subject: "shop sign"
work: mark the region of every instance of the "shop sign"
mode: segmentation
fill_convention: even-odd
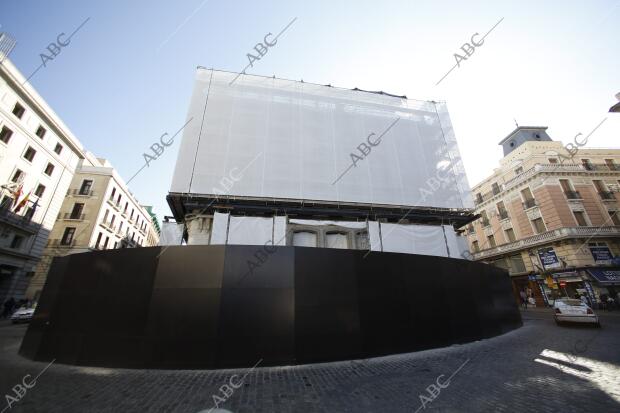
[[[590,282],[586,280],[584,283],[583,283],[589,297],[591,303],[596,304],[597,302],[595,293]]]
[[[608,247],[603,247],[599,246],[597,247],[591,246],[593,247],[589,247],[589,248],[594,259],[596,263],[611,263],[613,257]]]
[[[542,264],[545,269],[556,268],[562,267],[561,266],[560,262],[553,248],[549,247],[550,248],[539,249],[538,252],[539,257]]]
[[[599,282],[603,284],[620,284],[620,270],[616,269],[611,269],[591,268],[586,269],[594,279]]]

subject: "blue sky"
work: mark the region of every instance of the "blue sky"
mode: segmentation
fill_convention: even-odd
[[[588,141],[591,147],[619,147],[620,114],[606,114],[620,88],[620,1],[446,1],[268,1],[262,2],[214,0],[103,2],[1,0],[0,5],[0,30],[10,33],[19,42],[10,57],[26,77],[41,64],[40,54],[62,32],[69,34],[90,16],[88,21],[60,54],[32,77],[32,84],[91,152],[110,161],[127,181],[145,163],[142,154],[165,132],[172,134],[185,123],[196,65],[240,72],[247,63],[246,55],[268,32],[277,33],[297,16],[296,20],[278,42],[248,73],[295,79],[343,87],[380,90],[419,99],[446,100],[471,186],[490,174],[503,154],[497,143],[515,128],[514,118],[522,125],[546,125],[551,138],[569,143],[577,133],[588,134],[605,116],[609,117]],[[158,216],[171,214],[164,199],[169,188],[179,146],[180,136],[173,145],[129,184],[141,203],[154,205]],[[482,35],[501,19],[500,23],[473,54],[436,86],[437,81],[455,64],[454,53],[477,32]]]

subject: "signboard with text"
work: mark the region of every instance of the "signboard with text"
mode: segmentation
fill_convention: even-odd
[[[613,257],[609,248],[605,246],[591,246],[589,248],[594,259],[596,263],[611,263]]]
[[[549,247],[549,248],[538,249],[538,255],[542,265],[546,269],[560,268],[561,264],[553,248]]]

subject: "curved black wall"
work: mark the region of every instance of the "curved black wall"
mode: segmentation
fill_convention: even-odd
[[[476,340],[501,334],[522,325],[507,273],[493,266],[462,260],[429,256],[392,253],[371,253],[365,258],[366,251],[292,247],[223,246],[178,246],[112,250],[72,255],[54,260],[33,320],[22,343],[20,354],[36,360],[48,361],[55,358],[62,363],[111,367],[198,368],[248,367],[262,359],[261,365],[296,364],[367,357],[420,350]]]

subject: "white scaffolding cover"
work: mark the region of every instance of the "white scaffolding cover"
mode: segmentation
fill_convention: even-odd
[[[380,94],[336,88],[294,81],[243,74],[230,86],[237,74],[198,68],[188,115],[189,123],[185,128],[170,192],[185,193],[299,199],[333,202],[462,208],[473,207],[465,174],[445,103],[412,100]],[[362,143],[377,142],[381,134],[398,119],[366,157],[357,149]],[[351,154],[362,157],[337,183],[332,184],[353,163]],[[438,179],[442,186],[434,184]]]

